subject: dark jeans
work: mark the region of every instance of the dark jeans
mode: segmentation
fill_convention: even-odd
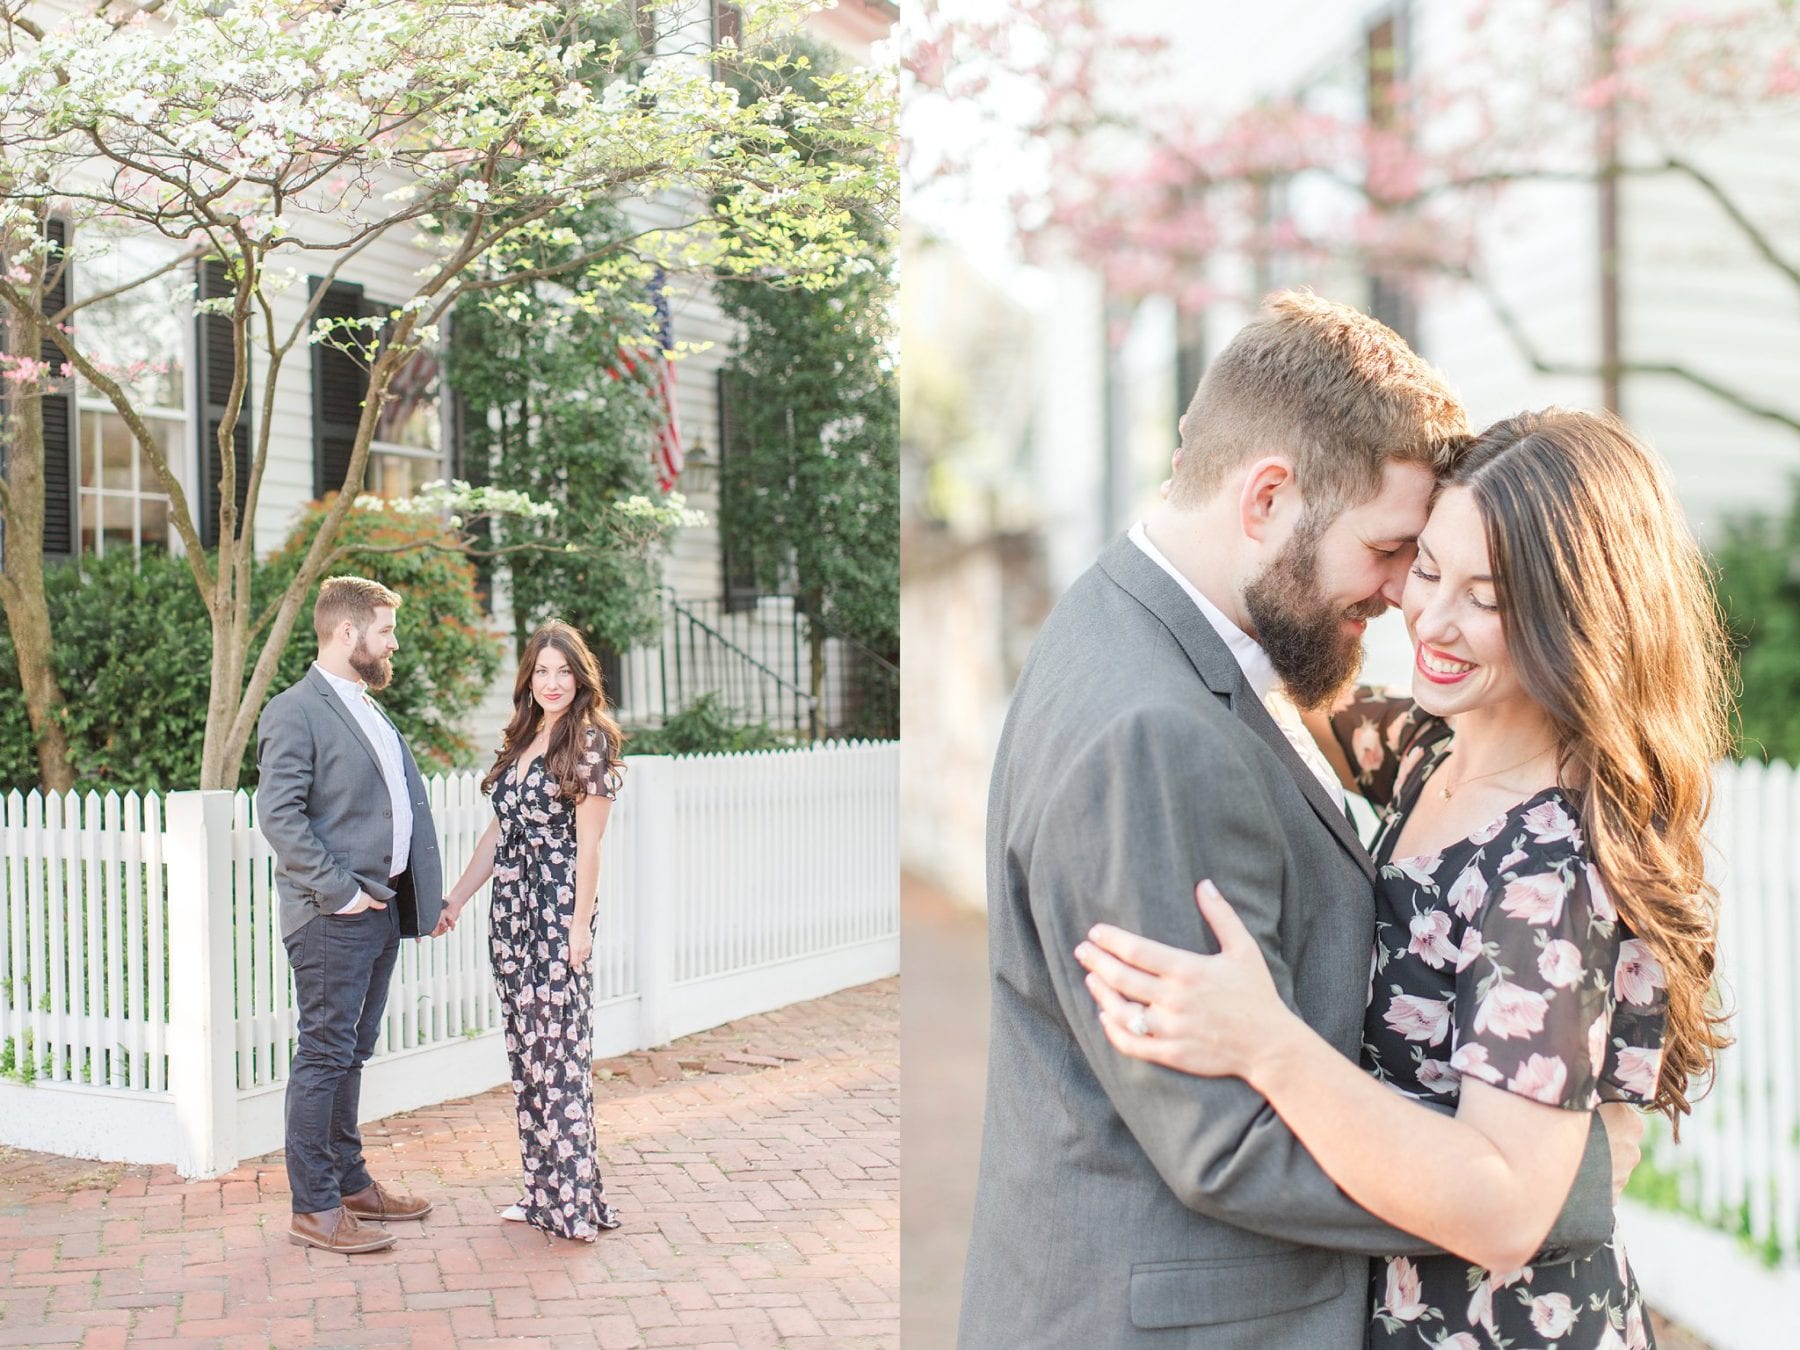
[[[388,998],[400,937],[396,905],[344,917],[322,913],[283,940],[294,972],[297,1015],[297,1051],[290,1068],[286,1099],[285,1155],[294,1213],[311,1213],[337,1209],[342,1197],[369,1186],[358,1127],[361,1068],[373,1051]]]

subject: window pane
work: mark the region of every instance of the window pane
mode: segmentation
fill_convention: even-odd
[[[80,493],[79,507],[80,527],[80,552],[88,554],[97,553],[96,524],[99,518],[99,501],[98,494],[91,492]]]
[[[134,439],[122,419],[115,414],[97,414],[102,444],[102,488],[129,491],[132,487],[132,462],[134,455]]]
[[[147,424],[166,464],[174,467],[180,463],[178,448],[185,442],[186,423],[159,419],[147,419]],[[150,458],[136,443],[134,438],[133,444],[136,449],[139,473],[138,490],[142,492],[163,492],[165,487]]]
[[[172,531],[169,524],[169,504],[166,498],[154,497],[144,497],[140,505],[141,527],[141,551],[167,553],[172,545]]]
[[[139,281],[169,263],[179,250],[166,240],[130,234],[95,223],[77,232],[76,284],[82,295],[92,295],[138,281],[121,294],[81,309],[74,318],[84,347],[104,371],[124,384],[140,407],[183,408],[183,338],[192,316],[193,268],[180,266],[149,281]]]
[[[109,552],[116,547],[130,552],[134,547],[133,531],[134,503],[130,497],[103,495],[101,499],[101,514],[103,533],[102,552]]]
[[[439,459],[372,450],[366,475],[367,491],[383,497],[397,498],[411,496],[427,482],[443,478]]]
[[[434,353],[421,349],[391,380],[386,401],[379,413],[373,440],[424,450],[440,450],[440,431],[438,405],[439,368]]]
[[[98,486],[100,446],[104,415],[94,413],[82,408],[78,413],[80,426],[80,486],[84,488],[94,488]]]

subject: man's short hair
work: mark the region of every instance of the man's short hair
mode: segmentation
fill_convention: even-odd
[[[1421,463],[1445,472],[1471,433],[1466,411],[1441,374],[1419,356],[1391,329],[1361,312],[1299,289],[1268,296],[1259,315],[1243,328],[1208,367],[1185,414],[1181,462],[1172,483],[1171,502],[1192,507],[1219,490],[1234,469],[1269,454],[1291,458],[1309,514],[1331,514],[1369,499],[1380,489],[1384,465],[1391,460]]]
[[[349,619],[358,634],[364,632],[374,620],[376,608],[383,607],[397,609],[402,603],[401,597],[378,582],[355,576],[330,577],[322,583],[312,618],[319,643],[325,644],[341,623]]]

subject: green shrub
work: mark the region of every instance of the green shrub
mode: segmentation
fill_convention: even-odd
[[[1715,587],[1731,629],[1741,683],[1739,702],[1739,753],[1751,759],[1779,759],[1800,765],[1800,495],[1798,491],[1785,516],[1748,517],[1732,522],[1715,554]]]
[[[625,755],[692,755],[750,751],[791,747],[795,743],[763,723],[740,725],[734,723],[716,695],[709,693],[697,698],[685,709],[666,718],[661,728],[628,729]]]
[[[211,632],[187,562],[152,553],[137,561],[122,552],[51,567],[46,576],[56,671],[68,701],[65,716],[80,790],[179,790],[198,783],[210,678]],[[384,707],[407,738],[424,772],[471,765],[479,756],[460,728],[499,668],[504,645],[486,632],[474,590],[474,572],[462,554],[425,547],[394,553],[352,554],[331,570],[373,576],[403,595],[393,685],[381,696]],[[0,735],[0,790],[28,790],[38,785],[35,748],[23,705],[10,635],[0,627]],[[373,548],[447,540],[439,523],[358,510],[348,515],[339,542]],[[259,607],[290,581],[318,526],[323,507],[310,504],[287,543],[259,569],[253,590]],[[300,678],[316,653],[308,595],[271,687],[271,695]],[[251,786],[255,777],[253,741],[239,782]]]

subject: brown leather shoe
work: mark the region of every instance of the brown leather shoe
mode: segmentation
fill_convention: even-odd
[[[379,1182],[373,1182],[361,1191],[342,1196],[343,1207],[359,1219],[387,1222],[420,1220],[432,1212],[433,1206],[430,1201],[397,1194],[386,1191]]]
[[[394,1245],[395,1236],[378,1226],[359,1223],[357,1216],[344,1206],[334,1210],[312,1213],[293,1213],[289,1236],[291,1242],[343,1254],[360,1254],[384,1250]]]

